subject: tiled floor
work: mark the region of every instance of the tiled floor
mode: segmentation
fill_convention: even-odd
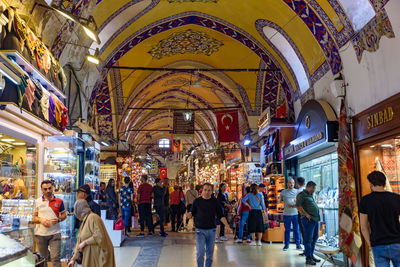
[[[132,237],[125,241],[124,246],[115,250],[117,262],[117,267],[135,266],[154,267],[187,267],[196,266],[196,256],[195,239],[194,234],[182,233],[171,233],[168,237],[164,239],[160,237],[150,237],[140,238]],[[234,244],[231,240],[224,243],[216,244],[214,256],[214,267],[244,267],[248,266],[289,267],[300,267],[306,266],[304,257],[298,256],[299,251],[295,250],[295,244],[286,252],[282,251],[283,244],[265,244],[261,247],[251,247],[246,244],[240,245]],[[333,266],[326,263],[324,266]]]

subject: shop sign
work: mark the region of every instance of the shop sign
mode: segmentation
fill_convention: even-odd
[[[367,109],[353,117],[354,142],[358,142],[371,137],[379,135],[385,132],[388,132],[399,128],[400,122],[400,94],[397,94]]]
[[[158,169],[158,161],[152,161],[149,169],[149,174],[155,175],[158,174],[159,170]]]
[[[297,144],[297,140],[295,140],[289,144],[289,145],[284,148],[285,157],[287,158],[294,154],[311,146],[319,141],[324,139],[324,134],[323,132],[319,132],[308,138],[298,143]]]
[[[393,120],[395,114],[392,107],[390,106],[386,108],[367,117],[368,129],[372,129],[373,128],[389,122]]]
[[[242,158],[241,156],[242,156],[241,154],[241,150],[236,150],[236,151],[227,155],[226,156],[226,164],[228,165],[233,163],[240,162]]]
[[[193,113],[189,120],[185,120],[183,113],[183,112],[178,111],[173,113],[173,133],[175,137],[175,135],[184,136],[189,136],[193,137],[194,133],[195,114]]]
[[[102,173],[113,173],[117,171],[117,166],[115,165],[102,165],[104,164],[100,165],[101,174]]]
[[[259,131],[261,131],[265,128],[271,124],[271,118],[270,107],[268,107],[261,115],[261,119],[258,120],[258,125]]]

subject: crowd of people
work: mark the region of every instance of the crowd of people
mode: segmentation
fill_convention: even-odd
[[[74,214],[77,220],[76,225],[78,229],[77,241],[73,256],[68,263],[68,267],[80,262],[84,266],[115,266],[113,246],[100,215],[100,210],[106,210],[106,218],[114,220],[120,218],[124,221],[125,231],[128,236],[134,225],[132,218],[139,221],[140,231],[136,237],[146,237],[145,228],[147,228],[147,236],[155,235],[157,226],[161,237],[168,236],[165,227],[170,222],[172,232],[187,231],[194,230],[196,238],[197,266],[212,266],[212,261],[215,242],[227,242],[229,238],[225,234],[235,229],[236,244],[242,244],[244,239],[251,246],[262,246],[262,236],[268,221],[267,209],[268,205],[267,194],[264,184],[252,184],[245,188],[245,192],[239,201],[231,200],[225,183],[220,183],[217,190],[209,183],[195,186],[191,184],[186,192],[178,185],[170,186],[168,177],[162,180],[156,177],[154,187],[149,183],[147,175],[143,175],[139,187],[135,190],[130,177],[124,177],[122,185],[117,192],[115,180],[110,179],[107,185],[102,182],[94,202],[89,185],[83,185],[77,191],[77,200],[74,206]],[[400,266],[400,223],[398,219],[400,214],[400,196],[384,190],[385,176],[379,172],[373,172],[368,177],[372,193],[362,198],[360,205],[360,222],[362,233],[367,243],[372,249],[377,266],[388,266],[391,259],[395,267]],[[295,180],[291,178],[287,180],[287,188],[282,191],[277,201],[284,203],[283,220],[285,230],[283,251],[288,251],[290,243],[291,229],[297,250],[304,251],[298,255],[306,257],[306,265],[315,265],[321,260],[314,256],[315,247],[319,234],[320,211],[313,197],[317,185],[310,180],[306,185],[304,178],[298,176]],[[54,185],[51,181],[46,180],[41,183],[42,196],[36,200],[33,220],[36,225],[35,238],[38,250],[42,256],[50,259],[54,266],[60,266],[61,240],[60,222],[66,219],[67,215],[63,202],[53,194]],[[157,219],[153,221],[153,214]],[[235,218],[239,219],[235,225]]]

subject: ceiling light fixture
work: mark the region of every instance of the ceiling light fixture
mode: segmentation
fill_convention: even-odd
[[[382,144],[381,147],[386,148],[392,148],[394,147],[390,144]]]
[[[87,61],[88,61],[96,65],[98,65],[100,62],[99,58],[95,56],[88,54],[86,57]]]
[[[251,144],[252,140],[250,137],[245,137],[244,141],[243,142],[244,147],[245,146],[249,146]]]
[[[110,146],[107,142],[103,141],[101,141],[101,144],[104,146],[109,147]]]
[[[13,142],[16,140],[14,139],[8,138],[5,138],[1,139],[1,141],[6,142]]]
[[[26,145],[26,143],[22,142],[14,142],[11,144],[19,146]]]

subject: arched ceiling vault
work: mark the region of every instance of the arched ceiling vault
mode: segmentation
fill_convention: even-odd
[[[99,48],[102,64],[99,68],[102,78],[98,80],[93,91],[90,104],[96,109],[88,113],[96,116],[96,125],[102,135],[122,134],[133,127],[168,127],[166,122],[169,115],[163,111],[151,112],[132,108],[156,107],[184,108],[187,104],[191,108],[212,108],[224,106],[239,106],[240,121],[242,133],[250,127],[248,116],[259,116],[264,109],[271,107],[273,117],[276,106],[286,103],[291,111],[287,119],[293,119],[293,102],[328,71],[335,74],[341,71],[342,65],[339,50],[354,34],[352,24],[338,0],[262,0],[254,1],[232,0],[218,0],[214,3],[204,3],[197,1],[175,3],[165,0],[98,0],[93,15],[99,27],[100,44],[92,44],[92,48]],[[279,72],[207,73],[190,74],[184,73],[119,70],[110,72],[107,66],[165,67],[170,66],[189,68],[203,67],[218,68],[266,68],[279,69]],[[216,128],[215,116],[209,111],[204,111],[198,116],[197,128]],[[215,133],[201,132],[196,135],[196,142],[215,142]],[[134,145],[146,138],[145,133],[130,133],[128,141]],[[182,86],[193,80],[199,81],[196,86]],[[165,133],[152,134],[152,138],[167,137]],[[115,103],[120,103],[118,110]]]

